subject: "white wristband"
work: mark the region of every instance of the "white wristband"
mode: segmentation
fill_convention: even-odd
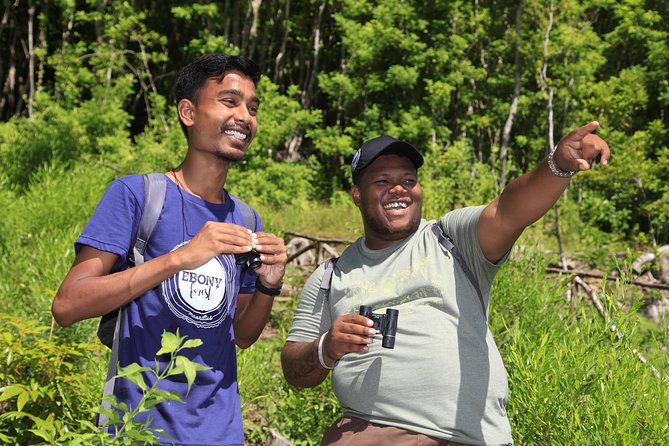
[[[326,365],[324,360],[323,351],[323,341],[328,332],[326,332],[319,338],[318,345],[318,355],[319,361],[322,367],[326,369],[330,370],[334,369],[338,361],[335,361],[335,362],[332,367]]]
[[[548,164],[550,169],[553,174],[559,177],[566,178],[575,175],[578,171],[564,171],[558,167],[555,161],[555,153],[559,145],[555,145],[553,149],[550,152],[548,156]]]

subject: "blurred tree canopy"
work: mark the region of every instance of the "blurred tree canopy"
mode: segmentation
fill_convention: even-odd
[[[158,170],[178,163],[186,149],[174,112],[172,86],[179,69],[197,55],[208,52],[240,53],[257,61],[265,74],[259,89],[262,99],[259,134],[245,163],[231,176],[230,185],[267,203],[279,205],[305,199],[326,200],[349,187],[348,166],[352,153],[364,140],[384,132],[411,141],[425,153],[427,161],[421,177],[426,189],[426,213],[432,218],[457,205],[480,203],[498,193],[506,182],[535,165],[564,133],[595,118],[602,124],[601,133],[613,149],[610,168],[574,178],[567,197],[578,205],[580,221],[602,230],[652,243],[669,243],[669,3],[663,0],[496,0],[252,0],[205,2],[162,0],[3,0],[0,23],[0,189],[24,194],[40,169],[55,164],[74,169],[78,163],[96,161],[112,167],[116,173]],[[266,184],[281,185],[267,192]]]

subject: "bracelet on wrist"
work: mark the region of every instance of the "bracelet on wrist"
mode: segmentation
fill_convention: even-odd
[[[325,362],[323,352],[323,344],[324,338],[327,334],[329,332],[325,332],[319,339],[318,344],[318,355],[319,361],[321,366],[326,369],[331,370],[335,368],[338,362],[336,359],[332,366],[328,366]]]
[[[281,293],[283,282],[280,282],[279,286],[275,288],[271,288],[264,286],[261,282],[259,278],[258,277],[255,284],[256,290],[257,290],[261,292],[270,296],[277,296]]]
[[[555,145],[553,149],[550,152],[548,156],[548,164],[550,169],[553,174],[559,177],[566,178],[575,175],[578,171],[564,171],[558,167],[555,161],[555,153],[559,145]]]

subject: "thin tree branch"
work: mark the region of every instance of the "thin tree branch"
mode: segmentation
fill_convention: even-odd
[[[620,278],[618,277],[613,277],[597,273],[579,270],[570,270],[563,268],[548,267],[544,270],[549,273],[560,274],[566,274],[564,273],[572,274],[577,277],[589,277],[614,281]],[[632,280],[627,282],[627,283],[643,287],[658,289],[669,290],[669,285],[665,284],[648,282],[636,280]]]

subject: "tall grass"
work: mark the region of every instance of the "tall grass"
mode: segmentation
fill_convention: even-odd
[[[626,287],[610,290],[604,286],[599,298],[605,301],[609,316],[605,321],[593,309],[591,303],[581,295],[576,304],[565,301],[564,288],[565,280],[544,273],[545,259],[537,256],[511,262],[499,276],[495,285],[491,326],[498,340],[506,365],[510,383],[510,399],[507,407],[518,445],[664,445],[669,437],[669,361],[666,355],[651,355],[652,366],[660,370],[660,377],[656,376],[651,365],[642,363],[637,354],[646,354],[666,348],[669,338],[669,327],[653,327],[656,336],[652,340],[639,333],[640,320],[635,307],[630,310],[622,310],[616,297]],[[616,330],[623,335],[619,340]]]

